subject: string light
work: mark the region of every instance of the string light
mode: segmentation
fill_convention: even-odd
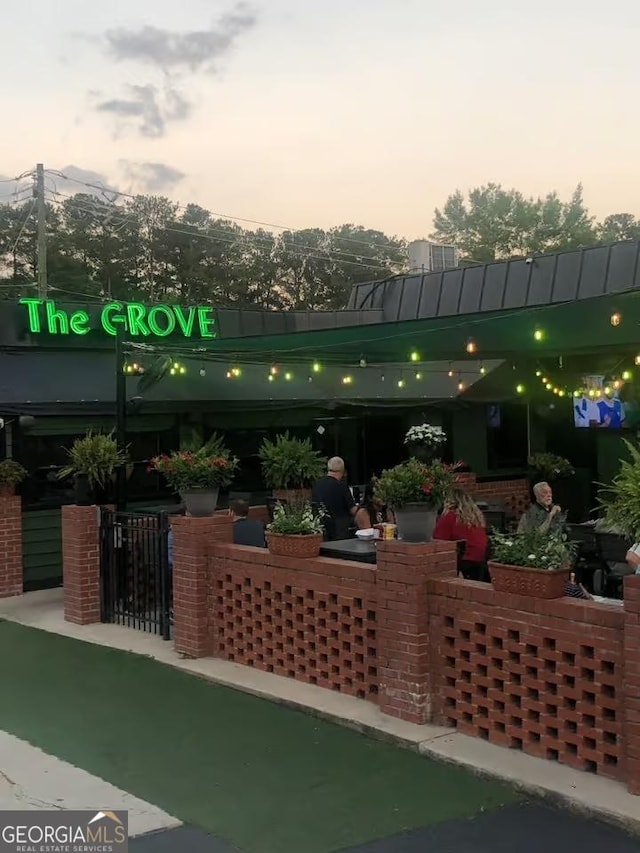
[[[622,315],[618,312],[613,312],[610,317],[610,322],[612,326],[616,327],[620,325],[622,320]]]
[[[465,390],[465,386],[463,381],[459,381],[458,386],[458,391],[462,392],[463,391]]]
[[[476,353],[477,349],[477,345],[475,341],[471,338],[467,340],[466,347],[466,351],[468,354],[472,354]]]
[[[348,375],[346,375],[342,377],[342,384],[345,385],[351,385],[353,381],[353,380],[352,376]]]
[[[538,378],[542,376],[542,372],[541,370],[537,370],[535,374]]]
[[[291,372],[287,371],[284,375],[285,380],[287,381],[291,381],[293,377],[293,375]]]
[[[537,342],[541,342],[544,338],[544,331],[540,329],[536,329],[534,332],[533,336],[534,338]]]
[[[448,374],[449,378],[453,378],[454,374],[454,371],[451,369],[449,369]]]
[[[486,369],[484,365],[481,365],[479,371],[481,375],[485,375],[486,373]]]
[[[269,373],[267,378],[269,382],[273,382],[275,380],[275,376],[273,374]]]
[[[545,385],[546,389],[550,391],[554,388],[553,387],[552,383],[548,382]]]
[[[558,393],[558,396],[563,397],[565,396],[566,392],[562,389],[560,389]]]
[[[199,371],[200,378],[201,377],[205,377],[206,375],[206,371],[204,367],[201,367]]]
[[[177,375],[183,375],[187,372],[185,366],[176,361],[172,365],[169,371],[170,375],[174,376]]]
[[[415,350],[413,351],[412,351],[410,355],[410,359],[412,362],[416,362],[420,361],[420,353]]]
[[[273,364],[270,368],[270,375],[274,377],[278,375],[279,370],[277,366]]]
[[[317,361],[315,361],[312,365],[312,372],[317,374],[321,372],[322,368],[322,365]]]
[[[521,384],[518,384],[516,387],[516,392],[519,394],[523,394],[525,391],[525,386]]]
[[[422,373],[418,372],[415,375],[415,379],[419,381],[422,379]]]
[[[366,368],[367,366],[367,362],[365,358],[361,358],[359,362],[359,366],[362,368]]]
[[[399,379],[397,383],[398,388],[402,389],[403,388],[405,387],[405,380],[403,379]]]
[[[627,370],[622,373],[622,379],[625,381],[630,381],[632,378],[632,372]]]
[[[636,365],[640,365],[640,354],[635,356],[635,363]]]

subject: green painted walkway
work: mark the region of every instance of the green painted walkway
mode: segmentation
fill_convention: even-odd
[[[410,752],[380,743],[316,718],[213,684],[142,657],[85,643],[0,621],[0,728],[84,769],[198,827],[228,840],[243,853],[327,853],[451,819],[468,817],[517,801],[517,795],[504,786],[474,777],[460,769],[433,763]]]

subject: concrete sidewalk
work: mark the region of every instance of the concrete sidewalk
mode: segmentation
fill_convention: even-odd
[[[20,597],[0,600],[0,618],[83,641],[144,655],[184,671],[263,698],[316,715],[380,739],[413,749],[432,759],[459,764],[473,771],[504,780],[532,794],[549,797],[573,808],[623,826],[636,833],[640,833],[640,797],[631,796],[622,784],[499,747],[440,726],[418,726],[383,715],[375,705],[314,686],[228,662],[213,659],[191,660],[183,659],[176,653],[172,643],[138,631],[114,625],[76,626],[63,620],[62,589],[25,594]]]
[[[180,827],[181,822],[159,809],[68,763],[50,755],[22,740],[4,732],[0,732],[0,812],[18,810],[97,810],[127,810],[129,815],[129,837]]]

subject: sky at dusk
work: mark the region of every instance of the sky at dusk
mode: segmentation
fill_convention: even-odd
[[[640,3],[636,0],[458,0],[260,0],[245,4],[215,0],[110,0],[104,4],[77,0],[24,0],[3,6],[1,175],[12,177],[43,161],[46,167],[94,177],[128,192],[159,192],[181,202],[194,201],[218,213],[301,228],[352,222],[414,239],[430,233],[433,211],[453,191],[492,181],[538,196],[556,188],[565,197],[582,181],[587,205],[600,218],[611,212],[640,213],[638,74],[639,67]],[[78,188],[59,178],[50,188],[68,193]]]

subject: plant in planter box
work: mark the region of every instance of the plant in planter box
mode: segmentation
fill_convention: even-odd
[[[69,458],[69,464],[60,471],[59,477],[63,479],[70,476],[74,476],[76,491],[76,500],[79,505],[90,505],[96,501],[96,491],[107,489],[118,467],[125,464],[127,456],[126,452],[119,449],[112,433],[106,434],[90,431],[83,437],[75,440],[71,448],[66,451]]]
[[[620,458],[620,469],[610,485],[602,485],[598,495],[598,501],[605,512],[605,520],[608,528],[618,531],[634,542],[640,541],[640,448],[624,438],[624,444],[629,455],[628,459]]]
[[[321,510],[316,512],[308,501],[295,501],[285,504],[277,503],[274,509],[274,519],[267,527],[266,534],[267,546],[271,553],[284,556],[314,557],[318,555],[324,534],[323,525],[324,514]]]
[[[570,477],[575,474],[575,470],[566,458],[550,453],[536,453],[529,457],[528,463],[535,475],[537,481],[542,481],[552,482],[557,479]]]
[[[561,597],[565,591],[575,553],[575,546],[562,531],[551,533],[534,529],[521,534],[513,535],[495,533],[491,540],[491,557],[489,567],[492,583],[497,591],[510,592],[547,599]]]
[[[151,460],[150,469],[163,475],[169,484],[181,497],[185,503],[187,510],[192,516],[201,517],[212,515],[215,511],[220,488],[231,484],[238,465],[238,460],[225,449],[221,439],[215,434],[210,441],[196,450],[182,450],[159,456]]]
[[[438,513],[456,484],[461,464],[449,465],[437,459],[427,464],[412,458],[406,462],[384,471],[380,477],[375,480],[375,493],[385,504],[393,509],[396,517],[399,539],[416,542],[431,540]]]
[[[434,458],[443,448],[446,441],[446,435],[442,427],[425,423],[410,427],[406,434],[403,442],[411,454],[422,461],[427,462]]]
[[[15,487],[23,481],[27,476],[27,470],[13,459],[5,459],[0,464],[0,495],[13,495],[15,492]]]
[[[273,442],[265,438],[259,451],[259,456],[266,485],[273,490],[275,496],[290,499],[292,491],[308,490],[326,471],[326,461],[321,454],[313,449],[310,439],[303,440],[288,436],[288,432],[277,436]]]

